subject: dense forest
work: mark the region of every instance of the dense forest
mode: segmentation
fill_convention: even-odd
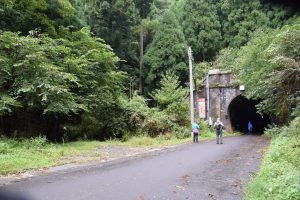
[[[285,124],[300,114],[300,56],[300,24],[299,11],[295,1],[247,0],[34,0],[30,1],[20,0],[0,0],[0,118],[1,133],[10,137],[45,135],[52,140],[88,138],[101,139],[114,137],[125,138],[131,135],[145,133],[154,136],[168,132],[176,132],[179,138],[189,134],[189,127],[187,94],[188,74],[187,46],[191,46],[193,51],[196,80],[199,86],[208,70],[213,68],[228,69],[232,70],[243,84],[247,85],[247,98],[263,100],[259,105],[259,111],[276,116],[278,124]]]

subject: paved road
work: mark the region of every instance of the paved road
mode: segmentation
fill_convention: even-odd
[[[101,166],[86,167],[79,170],[72,170],[61,172],[57,172],[24,180],[4,187],[6,189],[22,192],[30,195],[32,199],[41,200],[151,200],[160,199],[181,200],[185,199],[194,200],[226,200],[243,199],[243,186],[246,181],[250,179],[252,175],[258,171],[263,152],[268,144],[268,140],[259,136],[241,136],[237,137],[224,138],[224,145],[216,145],[214,141],[202,142],[198,144],[188,144],[179,147],[158,152],[146,156],[125,160],[112,162]]]

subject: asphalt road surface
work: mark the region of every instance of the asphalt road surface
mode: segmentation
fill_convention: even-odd
[[[201,142],[197,144],[191,143],[174,148],[132,158],[123,159],[99,165],[95,165],[78,169],[60,171],[34,177],[7,185],[1,188],[3,189],[28,195],[32,200],[156,200],[183,200],[187,199],[192,200],[227,200],[243,199],[245,184],[254,174],[258,172],[263,154],[269,142],[266,138],[259,136],[241,136],[224,138],[224,144],[217,145],[214,141]]]

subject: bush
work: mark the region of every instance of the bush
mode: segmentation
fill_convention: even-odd
[[[265,130],[264,134],[268,136],[273,137],[278,136],[281,132],[282,130],[283,129],[277,126],[272,126],[274,127],[271,127]]]
[[[280,128],[281,132],[278,136],[273,134],[273,140],[271,145],[268,151],[265,156],[262,167],[261,171],[258,175],[249,185],[247,189],[246,195],[246,199],[251,200],[275,199],[278,200],[291,200],[300,199],[300,172],[299,168],[300,164],[300,147],[299,143],[300,139],[300,118],[298,117],[289,125],[291,126]],[[273,133],[273,131],[269,129],[268,134]],[[275,132],[277,132],[279,128],[275,128]]]
[[[34,138],[26,139],[22,142],[25,148],[28,149],[32,149],[30,148],[37,149],[41,149],[45,147],[45,146],[49,144],[45,136],[41,136]]]
[[[150,137],[155,137],[159,135],[162,135],[168,132],[170,132],[173,124],[170,118],[166,113],[155,108],[152,108],[151,110],[146,117],[142,125],[142,129],[143,133],[148,133]]]
[[[127,125],[121,130],[118,131],[122,133],[123,140],[127,139],[131,136],[144,135],[148,135],[152,137],[157,137],[155,136],[163,135],[171,131],[173,127],[178,126],[175,120],[173,115],[168,114],[165,110],[160,110],[157,108],[149,108],[144,98],[135,94],[132,99],[123,102],[124,106],[125,117],[121,120]]]
[[[5,154],[9,152],[9,145],[8,144],[4,142],[0,142],[0,154]]]
[[[94,111],[98,114],[93,114],[87,113],[83,114],[76,124],[72,125],[65,125],[64,134],[65,138],[69,140],[79,139],[82,136],[89,138],[105,139],[117,137],[125,141],[134,136],[143,135],[147,135],[154,137],[165,134],[169,132],[176,132],[178,138],[183,138],[189,136],[189,134],[185,127],[189,123],[188,116],[188,111],[187,90],[179,86],[178,77],[171,73],[167,73],[162,80],[162,85],[161,89],[157,90],[153,93],[153,97],[157,105],[153,108],[149,107],[145,98],[135,93],[131,99],[129,99],[125,96],[121,96],[116,100],[114,105],[108,108],[105,113],[101,113]]]
[[[182,139],[187,138],[191,136],[191,130],[185,127],[181,127],[180,126],[173,128],[173,132],[175,132],[175,135],[177,139]]]
[[[125,104],[125,109],[127,113],[127,115],[126,113],[127,119],[128,129],[132,131],[138,131],[141,127],[145,119],[149,115],[150,111],[150,109],[148,106],[144,97],[140,96],[135,93],[132,98],[131,100],[124,102]]]
[[[162,85],[160,89],[156,89],[152,94],[152,96],[157,106],[161,111],[165,111],[169,116],[171,116],[173,121],[178,124],[184,126],[188,124],[189,122],[189,117],[188,113],[189,109],[188,98],[188,92],[186,88],[182,88],[180,85],[178,76],[171,72],[168,72],[162,77],[161,84]]]

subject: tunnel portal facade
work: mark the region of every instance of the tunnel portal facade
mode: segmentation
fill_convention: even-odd
[[[206,108],[208,122],[211,126],[219,117],[224,124],[227,131],[232,132],[233,130],[228,111],[228,108],[231,102],[235,97],[239,96],[243,92],[239,88],[239,86],[236,79],[230,71],[210,70],[207,77],[206,84],[206,88],[207,110]]]
[[[205,88],[196,94],[198,99],[196,107],[198,107],[198,113],[200,118],[207,119],[211,126],[218,118],[220,118],[228,132],[232,132],[233,130],[237,130],[241,132],[247,132],[247,126],[249,121],[255,122],[254,130],[259,131],[263,131],[264,128],[269,122],[267,117],[262,118],[256,111],[255,105],[256,105],[260,102],[258,101],[249,100],[242,96],[245,89],[244,85],[239,85],[238,81],[230,71],[210,70],[207,76],[205,83]]]

